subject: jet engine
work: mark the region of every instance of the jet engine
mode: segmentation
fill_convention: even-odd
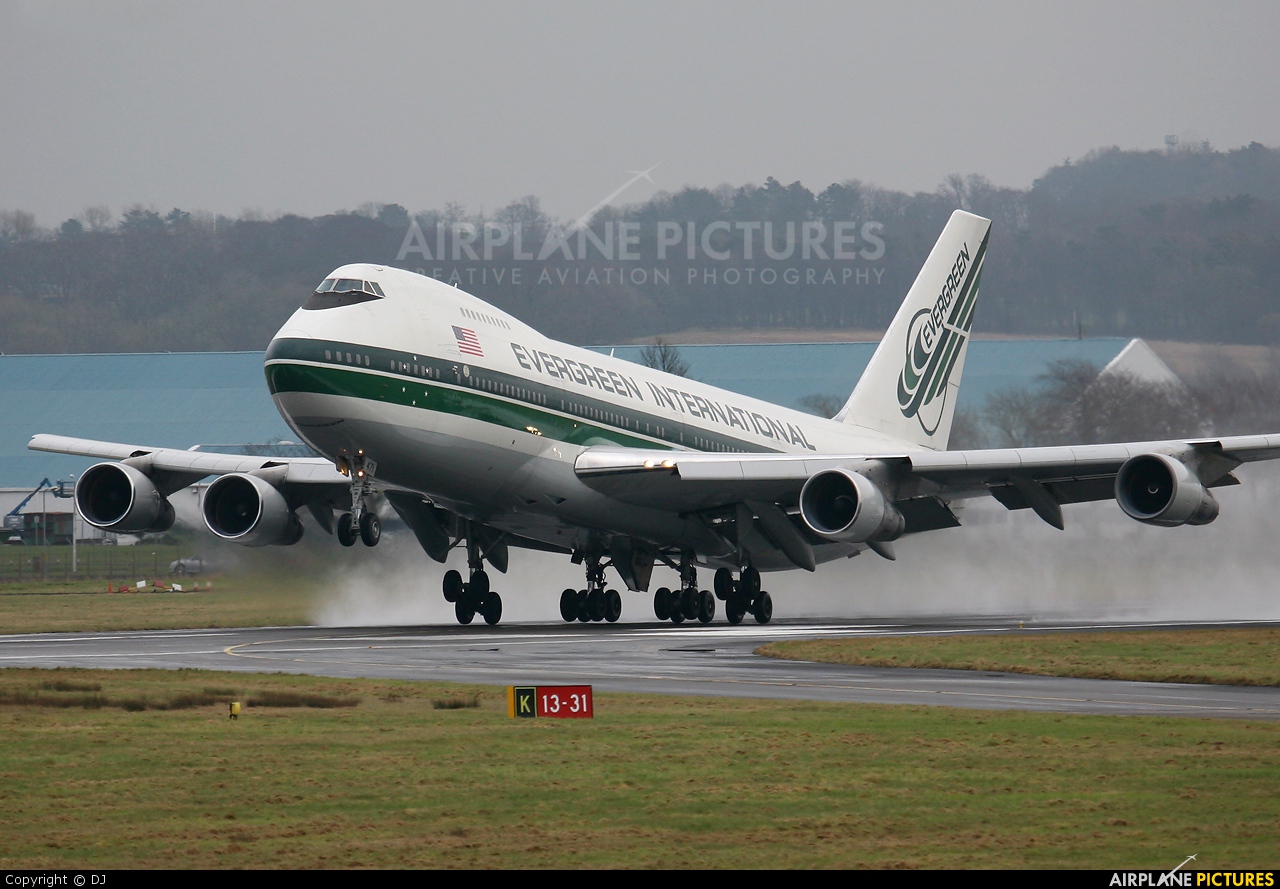
[[[83,519],[90,524],[105,531],[134,533],[167,531],[173,524],[175,516],[173,506],[159,492],[150,478],[135,467],[121,463],[102,463],[93,466],[83,473],[75,485],[74,498],[77,509]]]
[[[247,546],[290,545],[297,543],[303,535],[303,526],[299,518],[289,507],[280,491],[262,479],[250,474],[234,473],[222,476],[213,482],[205,492],[202,511],[205,522],[210,531],[223,539]]]
[[[1162,454],[1146,454],[1131,458],[1122,465],[1116,477],[1115,494],[1117,502],[1126,514],[1139,521],[1157,526],[1202,525],[1211,522],[1219,515],[1219,505],[1212,495],[1181,461]]]
[[[905,519],[874,483],[861,474],[843,469],[835,469],[817,473],[806,481],[800,495],[800,515],[811,530],[828,539],[844,542],[889,541],[898,538],[905,529]]]

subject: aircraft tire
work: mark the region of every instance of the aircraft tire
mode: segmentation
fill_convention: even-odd
[[[746,612],[740,599],[735,597],[726,602],[726,618],[731,625],[740,625]]]
[[[358,535],[358,531],[353,525],[353,520],[350,513],[343,513],[338,519],[336,529],[336,535],[339,542],[342,546],[347,547],[353,546],[356,541]]]
[[[500,595],[495,592],[490,592],[481,603],[480,611],[486,623],[491,626],[498,624],[501,618],[503,609]]]
[[[366,546],[371,547],[376,546],[380,539],[381,528],[379,519],[376,514],[367,511],[361,518],[359,525],[359,531],[361,539]]]
[[[588,608],[589,592],[586,590],[578,590],[577,599],[578,610],[576,619],[580,622],[586,623],[591,621],[589,606]]]
[[[475,617],[475,609],[469,600],[465,597],[459,599],[455,604],[455,616],[459,623],[463,625],[469,625]]]
[[[742,592],[749,598],[754,598],[760,593],[761,587],[761,580],[759,571],[753,567],[749,566],[742,571],[740,584],[742,588]]]
[[[673,624],[679,625],[683,623],[685,619],[682,603],[679,597],[673,594],[673,599],[672,606],[669,618]]]
[[[734,591],[732,573],[728,568],[721,568],[716,571],[714,576],[713,587],[716,598],[722,601],[727,601]]]
[[[451,604],[457,602],[464,592],[464,585],[459,571],[451,569],[445,573],[442,584],[444,599]]]
[[[771,619],[773,611],[773,607],[770,593],[763,591],[758,594],[753,605],[752,611],[756,621],[762,625],[769,623]]]
[[[654,612],[657,619],[661,621],[667,621],[671,616],[672,611],[671,594],[671,590],[665,587],[661,587],[655,592],[654,601]]]
[[[578,594],[576,590],[568,588],[562,592],[560,600],[560,612],[564,621],[570,623],[576,621],[578,616]]]
[[[618,621],[622,612],[622,603],[620,595],[616,590],[610,589],[605,593],[604,600],[604,617],[607,622],[613,623]]]
[[[471,575],[470,582],[468,588],[468,592],[474,600],[478,602],[483,600],[486,595],[490,592],[490,582],[486,572],[482,569],[474,571]]]
[[[716,599],[712,592],[707,590],[703,590],[700,595],[700,605],[697,619],[704,624],[710,624],[714,618],[716,607]]]
[[[681,607],[684,619],[692,621],[697,619],[701,607],[700,594],[696,589],[690,588],[683,592],[681,598]]]
[[[587,611],[589,612],[589,619],[594,622],[599,622],[604,620],[605,614],[605,605],[604,601],[605,595],[604,590],[594,589],[588,595]]]

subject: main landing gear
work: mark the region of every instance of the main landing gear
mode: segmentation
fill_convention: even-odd
[[[376,469],[376,463],[361,451],[354,456],[339,455],[336,462],[338,471],[352,479],[351,486],[352,507],[350,512],[342,514],[337,520],[336,535],[340,544],[346,547],[353,546],[358,538],[368,547],[376,546],[380,539],[381,528],[380,521],[375,513],[368,509],[364,498],[374,492],[373,476]]]
[[[443,579],[443,594],[446,601],[455,604],[455,616],[460,624],[469,625],[478,613],[488,625],[498,625],[502,614],[502,600],[498,593],[491,590],[489,578],[483,567],[483,562],[475,541],[468,540],[469,581],[464,583],[460,572],[452,569],[446,572]]]
[[[760,573],[749,565],[741,571],[739,580],[734,581],[730,570],[722,567],[716,571],[713,584],[716,597],[725,602],[726,617],[732,625],[740,624],[747,613],[751,614],[759,624],[767,624],[771,620],[773,608],[770,593],[761,590]]]
[[[597,557],[587,557],[586,562],[587,588],[580,590],[566,588],[562,593],[560,601],[560,611],[563,619],[567,622],[593,622],[606,621],[612,623],[620,618],[622,610],[622,601],[619,593],[613,589],[605,589],[604,568]]]
[[[673,591],[665,587],[660,588],[655,592],[654,603],[655,616],[660,620],[670,620],[676,624],[696,620],[704,624],[710,623],[714,619],[716,607],[715,598],[709,590],[698,590],[696,572],[688,558],[682,558],[680,567],[681,585],[679,590]]]

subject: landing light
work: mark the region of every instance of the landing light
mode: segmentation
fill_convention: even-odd
[[[662,467],[670,469],[675,468],[675,460],[667,459],[662,461]]]
[[[543,434],[535,427],[533,426],[526,426],[525,428],[529,433],[540,436]]]

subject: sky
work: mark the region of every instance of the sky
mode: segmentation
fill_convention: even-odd
[[[849,178],[908,192],[934,190],[948,174],[981,174],[1001,185],[1025,188],[1052,166],[1100,147],[1162,149],[1166,134],[1228,150],[1254,141],[1280,146],[1280,4],[1157,2],[1004,3],[712,2],[578,3],[275,2],[182,4],[136,0],[9,0],[1,5],[0,110],[7,125],[0,129],[0,210],[28,210],[49,228],[91,206],[126,207],[315,215],[376,203],[398,203],[415,212],[457,202],[474,213],[535,194],[552,215],[574,219],[642,170],[656,167],[615,199],[624,204],[683,187],[798,180],[815,190]]]

